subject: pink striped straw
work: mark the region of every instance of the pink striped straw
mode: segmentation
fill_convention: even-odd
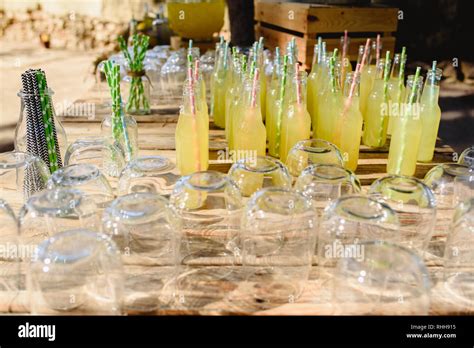
[[[370,38],[368,38],[365,46],[363,55],[362,60],[360,64],[360,70],[361,72],[365,64],[366,59],[367,59],[370,43],[371,42]]]
[[[198,81],[199,77],[199,70],[200,62],[198,58],[195,62],[194,81]]]
[[[346,30],[344,30],[344,38],[343,45],[342,58],[344,59],[346,57],[347,53],[347,49],[348,35],[348,31]]]
[[[379,62],[380,56],[381,42],[381,38],[379,33],[377,36],[376,47],[376,65],[377,67]]]
[[[296,64],[295,62],[295,67],[296,85],[296,90],[297,104],[300,105],[301,103],[301,86],[299,80],[299,75],[298,77],[299,71],[299,66],[298,61]]]
[[[257,87],[259,80],[259,70],[257,67],[254,72],[254,76],[252,88],[251,102],[251,106],[254,107],[256,106],[256,95]]]
[[[188,69],[188,76],[189,84],[190,92],[189,90],[191,109],[193,115],[197,114],[196,113],[196,111],[195,98],[193,88],[193,75],[192,68],[191,64],[189,64]]]

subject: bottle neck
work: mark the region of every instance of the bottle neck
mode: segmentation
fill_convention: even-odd
[[[442,74],[442,70],[437,68],[434,72],[431,68],[427,74],[427,78],[423,89],[422,98],[424,100],[429,100],[433,102],[436,101],[437,103],[439,96],[439,85],[441,78]]]
[[[357,75],[353,72],[346,74],[346,79],[345,81],[343,93],[346,98],[352,95],[352,97],[359,97],[359,95],[360,75]]]

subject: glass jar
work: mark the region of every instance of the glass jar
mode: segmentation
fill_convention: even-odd
[[[286,163],[290,173],[294,177],[298,177],[304,169],[310,165],[319,163],[332,164],[343,166],[343,157],[338,148],[333,144],[321,139],[312,139],[308,140],[304,140],[297,143],[290,151],[287,158]]]
[[[160,308],[163,304],[161,300],[160,293],[163,286],[177,275],[178,253],[180,234],[180,222],[175,212],[169,206],[167,200],[157,194],[140,192],[130,194],[119,197],[106,209],[102,220],[104,233],[110,236],[117,246],[121,254],[125,272],[125,297],[127,310],[133,310],[143,312],[148,312]],[[144,265],[148,266],[142,269],[138,267]]]
[[[144,156],[137,158],[128,164],[121,174],[117,187],[118,195],[122,195],[131,193],[144,192],[153,193],[168,197],[171,193],[177,180],[180,179],[178,175],[174,173],[175,166],[170,161],[170,160],[162,156]]]
[[[246,282],[250,283],[247,288],[250,303],[257,301],[262,308],[267,308],[295,302],[301,294],[309,275],[317,230],[317,216],[309,201],[299,193],[286,189],[271,187],[263,189],[255,194],[247,204],[242,219],[241,235],[242,255],[242,263],[246,277]]]
[[[104,118],[101,124],[101,131],[102,135],[108,143],[113,144],[121,149],[125,159],[128,162],[134,159],[137,155],[139,150],[138,143],[138,126],[136,121],[131,115],[123,115],[123,121],[119,120],[115,121],[115,116],[109,115]],[[123,132],[123,127],[122,123],[125,123],[126,132]]]
[[[363,250],[363,257],[351,256],[339,259],[336,270],[335,281],[332,287],[334,314],[353,315],[428,315],[430,303],[430,276],[422,260],[412,251],[395,244],[378,241],[367,241],[360,244],[360,250]]]
[[[436,201],[433,192],[422,182],[416,178],[393,175],[389,175],[375,181],[370,187],[368,193],[369,196],[389,206],[397,213],[400,224],[400,244],[406,248],[413,249],[423,257],[433,234],[436,220]]]
[[[12,152],[0,153],[0,197],[7,201],[15,213],[18,213],[21,208],[31,195],[44,189],[50,176],[50,170],[43,161],[37,157],[23,152],[14,151]]]
[[[150,79],[145,70],[140,72],[127,71],[127,75],[121,80],[121,85],[120,87],[125,105],[125,111],[130,114],[137,115],[145,115],[151,113],[150,98]]]
[[[248,157],[240,160],[233,164],[228,173],[228,176],[236,183],[244,197],[248,197],[263,188],[270,187],[274,187],[291,188],[292,183],[292,179],[286,167],[279,161],[268,156],[258,156],[255,158],[250,158]]]
[[[77,229],[62,232],[38,245],[36,256],[29,266],[27,284],[31,310],[31,314],[48,314],[63,315],[67,314],[122,315],[123,289],[124,285],[123,272],[120,256],[113,242],[106,235],[98,234],[86,229]]]
[[[67,138],[66,133],[62,124],[56,115],[52,100],[53,92],[50,88],[45,96],[29,94],[20,91],[17,95],[21,98],[20,116],[15,130],[14,145],[16,151],[26,152],[39,157],[47,164],[49,160],[47,153],[42,154],[39,150],[35,149],[41,138],[45,133],[42,120],[36,120],[36,117],[42,117],[35,112],[35,111],[41,97],[49,99],[52,111],[52,119],[54,120],[55,138],[57,141],[57,150],[60,154],[58,161],[61,167],[62,163],[62,157],[65,153],[67,148]],[[27,139],[29,133],[32,140],[29,146]]]

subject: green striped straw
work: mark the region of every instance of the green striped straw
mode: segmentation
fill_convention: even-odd
[[[318,44],[317,42],[318,48],[318,55],[317,62],[318,64],[321,63],[322,55],[322,39],[319,35],[318,40]]]
[[[386,53],[384,71],[384,77],[383,75],[384,81],[384,99],[387,100],[388,96],[388,82],[389,78],[390,60],[390,51],[387,51]]]
[[[247,69],[247,57],[246,55],[242,55],[241,59],[242,69],[242,73],[245,74]]]
[[[402,48],[401,57],[399,75],[399,97],[401,97],[402,85],[403,87],[404,81],[404,75],[406,60],[406,47],[404,47]]]
[[[287,76],[288,64],[288,59],[289,61],[288,55],[284,55],[283,66],[283,74],[281,79],[280,92],[279,100],[280,102],[280,107],[276,121],[276,132],[275,136],[277,140],[276,143],[276,153],[279,153],[280,144],[281,128],[281,123],[283,111],[283,105],[285,94]]]
[[[191,38],[188,42],[188,49],[192,49],[193,45],[193,41]]]
[[[410,97],[409,102],[409,104],[413,104],[413,101],[414,103],[416,96],[417,91],[418,93],[418,83],[420,75],[421,69],[420,67],[417,67],[416,70],[413,82],[413,86]]]
[[[336,92],[337,88],[337,82],[335,72],[335,66],[337,55],[338,50],[339,49],[335,48],[332,56],[329,63],[330,65],[330,78],[332,91],[333,93]]]
[[[56,149],[56,145],[53,130],[53,116],[51,111],[48,93],[46,86],[46,80],[43,71],[36,71],[36,77],[38,84],[39,91],[41,103],[42,115],[45,132],[45,136],[46,140],[50,165],[50,170],[52,174],[58,169],[59,169]]]

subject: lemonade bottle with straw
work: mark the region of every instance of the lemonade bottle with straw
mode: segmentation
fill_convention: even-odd
[[[420,98],[423,78],[420,75],[420,68],[418,67],[415,74],[408,77],[407,84],[407,89],[404,103],[400,106],[400,116],[392,119],[394,122],[388,158],[387,171],[390,174],[413,176],[416,170],[416,165],[418,152],[421,139],[422,127],[420,116]]]
[[[309,139],[311,126],[311,119],[306,107],[306,81],[307,77],[304,71],[299,72],[298,63],[296,63],[295,69],[297,73],[293,76],[293,82],[294,88],[290,89],[288,106],[282,115],[281,133],[280,156],[281,161],[286,162],[287,155],[293,146],[299,141]]]
[[[426,81],[421,98],[421,113],[422,133],[417,160],[423,162],[428,162],[432,160],[434,152],[441,115],[441,111],[438,104],[439,92],[439,84],[442,74],[442,70],[436,68],[436,61],[433,61],[432,69],[428,71]]]
[[[386,134],[389,116],[388,111],[389,98],[388,93],[388,80],[390,64],[389,51],[387,51],[385,59],[379,59],[373,88],[367,102],[367,106],[365,112],[365,125],[362,140],[365,145],[376,148],[381,147],[386,143]]]
[[[392,134],[393,122],[393,118],[399,116],[398,107],[404,97],[405,92],[404,79],[404,73],[406,61],[406,49],[407,48],[403,47],[401,54],[395,54],[393,63],[392,67],[391,76],[389,80],[388,86],[388,90],[391,103],[389,113],[390,115],[388,125],[387,134]]]
[[[363,120],[359,105],[359,83],[360,65],[358,65],[355,72],[347,73],[344,89],[344,98],[345,98],[342,111],[336,120],[336,128],[334,132],[334,143],[340,150],[343,155],[344,163],[345,168],[355,171],[357,167],[358,162]]]
[[[195,84],[192,69],[192,57],[188,54],[188,76],[183,89],[183,104],[181,108],[175,132],[176,156],[177,166],[181,175],[187,175],[199,171],[207,170],[208,164],[208,129],[209,125],[206,122],[206,116],[201,109],[202,103],[197,101],[200,90],[199,86]]]
[[[274,148],[270,144],[270,139],[273,139],[275,116],[275,114],[277,111],[276,105],[280,82],[281,70],[282,63],[279,46],[275,50],[275,55],[273,65],[273,71],[271,79],[268,88],[266,98],[266,118],[265,123],[267,135],[267,139],[269,143],[269,151],[270,155],[274,156]]]
[[[339,82],[339,69],[336,65],[337,49],[335,49],[332,56],[329,61],[329,78],[323,90],[323,94],[319,98],[318,127],[316,130],[316,138],[326,140],[332,142],[336,125],[335,123],[339,114],[342,111],[343,97]]]
[[[239,122],[234,125],[234,148],[240,158],[245,157],[265,156],[266,150],[266,130],[261,117],[260,105],[259,84],[260,72],[258,68],[256,68],[244,85],[244,94],[243,105],[240,109],[241,115]]]
[[[213,75],[211,89],[211,110],[215,125],[220,128],[225,128],[225,99],[226,87],[229,83],[228,64],[228,49],[229,45],[227,41],[224,45],[224,49],[220,51],[217,63],[217,67]]]

